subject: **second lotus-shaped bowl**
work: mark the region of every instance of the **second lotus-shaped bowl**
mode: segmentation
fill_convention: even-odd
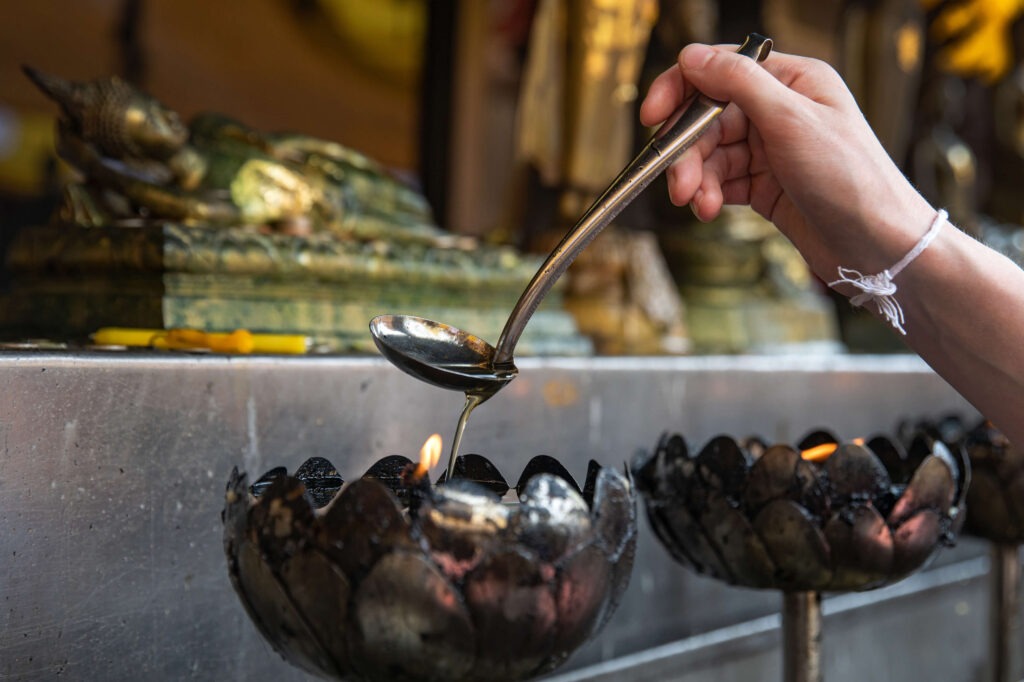
[[[919,436],[907,450],[886,437],[877,437],[866,443],[840,442],[826,432],[815,432],[796,446],[780,444],[769,447],[757,440],[742,444],[728,435],[712,439],[699,453],[693,454],[680,434],[663,438],[653,453],[641,457],[634,467],[651,525],[661,542],[676,560],[696,571],[736,585],[792,591],[843,591],[872,589],[893,582],[920,568],[942,543],[951,541],[960,519],[968,470],[966,462],[953,454],[943,443]],[[836,450],[822,462],[804,459],[803,451],[832,442]]]
[[[971,467],[971,484],[967,492],[966,505],[965,533],[999,543],[1012,544],[1024,544],[1024,450],[1014,447],[1002,432],[987,420],[978,420],[972,428],[959,416],[952,415],[933,421],[922,421],[913,427],[916,431],[928,433],[932,437],[943,441],[952,450],[963,449]]]
[[[966,433],[964,446],[972,468],[972,481],[967,496],[966,532],[1000,543],[1013,544],[1024,544],[1024,451],[1013,446],[1002,432],[986,421]]]
[[[249,486],[244,475],[234,471],[227,485],[224,539],[230,577],[238,595],[261,633],[286,660],[314,674],[340,679],[363,680],[499,681],[528,679],[553,669],[604,626],[628,584],[636,542],[635,492],[627,475],[592,464],[582,492],[557,461],[541,457],[532,461],[517,487],[518,500],[501,501],[508,486],[486,459],[460,458],[459,471],[474,470],[476,481],[456,477],[450,484],[408,483],[409,460],[394,457],[379,461],[365,476],[344,486],[333,466],[324,459],[309,460],[292,476],[277,468]]]

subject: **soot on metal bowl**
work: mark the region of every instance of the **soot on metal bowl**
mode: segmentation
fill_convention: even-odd
[[[245,473],[232,472],[226,492],[224,544],[230,576],[237,593],[260,632],[285,659],[311,673],[335,679],[419,681],[524,680],[553,670],[600,630],[613,613],[630,579],[636,540],[635,492],[629,476],[591,462],[583,491],[556,460],[541,455],[530,462],[513,492],[492,463],[477,455],[460,456],[453,481],[431,486],[425,477],[411,477],[412,463],[400,455],[379,460],[363,477],[345,485],[332,464],[320,458],[307,461],[291,476],[278,467],[249,487]]]
[[[961,513],[968,465],[940,442],[918,439],[910,449],[882,436],[867,441],[840,442],[826,431],[817,431],[795,446],[751,439],[742,443],[728,436],[715,437],[698,453],[692,453],[682,435],[664,436],[654,452],[641,456],[634,468],[649,520],[658,538],[675,559],[695,571],[735,585],[791,591],[847,591],[872,589],[899,580],[922,566],[940,544],[952,542]]]

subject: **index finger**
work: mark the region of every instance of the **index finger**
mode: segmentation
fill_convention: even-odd
[[[646,126],[654,126],[664,121],[690,97],[697,91],[685,81],[678,66],[674,66],[667,69],[654,79],[640,107],[639,116],[641,123]]]
[[[639,115],[641,123],[646,126],[654,126],[664,121],[686,101],[698,93],[697,89],[683,77],[681,63],[681,50],[674,65],[668,68],[654,79],[641,105]],[[739,46],[735,44],[725,44],[715,46],[735,51]]]

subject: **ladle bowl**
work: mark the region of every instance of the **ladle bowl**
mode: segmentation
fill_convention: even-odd
[[[496,350],[480,337],[446,324],[411,315],[381,315],[371,321],[370,330],[377,345],[384,357],[404,371],[432,385],[483,397],[489,397],[517,375],[514,365],[504,369],[496,369],[491,362]]]
[[[669,118],[647,144],[585,213],[547,258],[526,288],[510,314],[496,346],[492,347],[479,337],[442,323],[404,315],[382,315],[371,320],[370,329],[375,343],[385,357],[403,371],[430,384],[476,396],[478,405],[505,386],[517,373],[513,360],[514,349],[527,323],[543,298],[580,252],[634,199],[685,150],[692,146],[727,105],[699,93]],[[768,56],[773,43],[770,39],[752,32],[737,51],[741,54],[760,62]]]

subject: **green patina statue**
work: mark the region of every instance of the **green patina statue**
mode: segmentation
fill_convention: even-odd
[[[372,350],[367,324],[375,315],[387,312],[412,312],[445,319],[496,338],[512,305],[541,262],[538,258],[448,232],[435,224],[426,199],[371,158],[340,144],[299,134],[262,133],[220,114],[200,114],[186,125],[177,113],[115,76],[76,84],[26,68],[25,72],[60,108],[56,152],[80,174],[67,188],[51,223],[21,230],[5,258],[14,284],[0,305],[0,335],[85,338],[99,327],[191,328],[309,335],[317,347],[333,351]],[[556,295],[548,300],[524,338],[526,353],[578,353],[590,350]]]
[[[375,161],[343,145],[298,134],[264,134],[219,114],[200,114],[186,127],[177,113],[115,76],[84,83],[69,82],[26,67],[25,72],[37,86],[60,106],[62,115],[58,125],[58,153],[85,176],[82,182],[69,185],[60,216],[63,221],[84,226],[108,225],[137,220],[172,221],[191,225],[248,226],[299,234],[325,230],[343,238],[370,239],[381,238],[443,243],[451,237],[433,225],[429,207],[422,195],[394,178]]]

